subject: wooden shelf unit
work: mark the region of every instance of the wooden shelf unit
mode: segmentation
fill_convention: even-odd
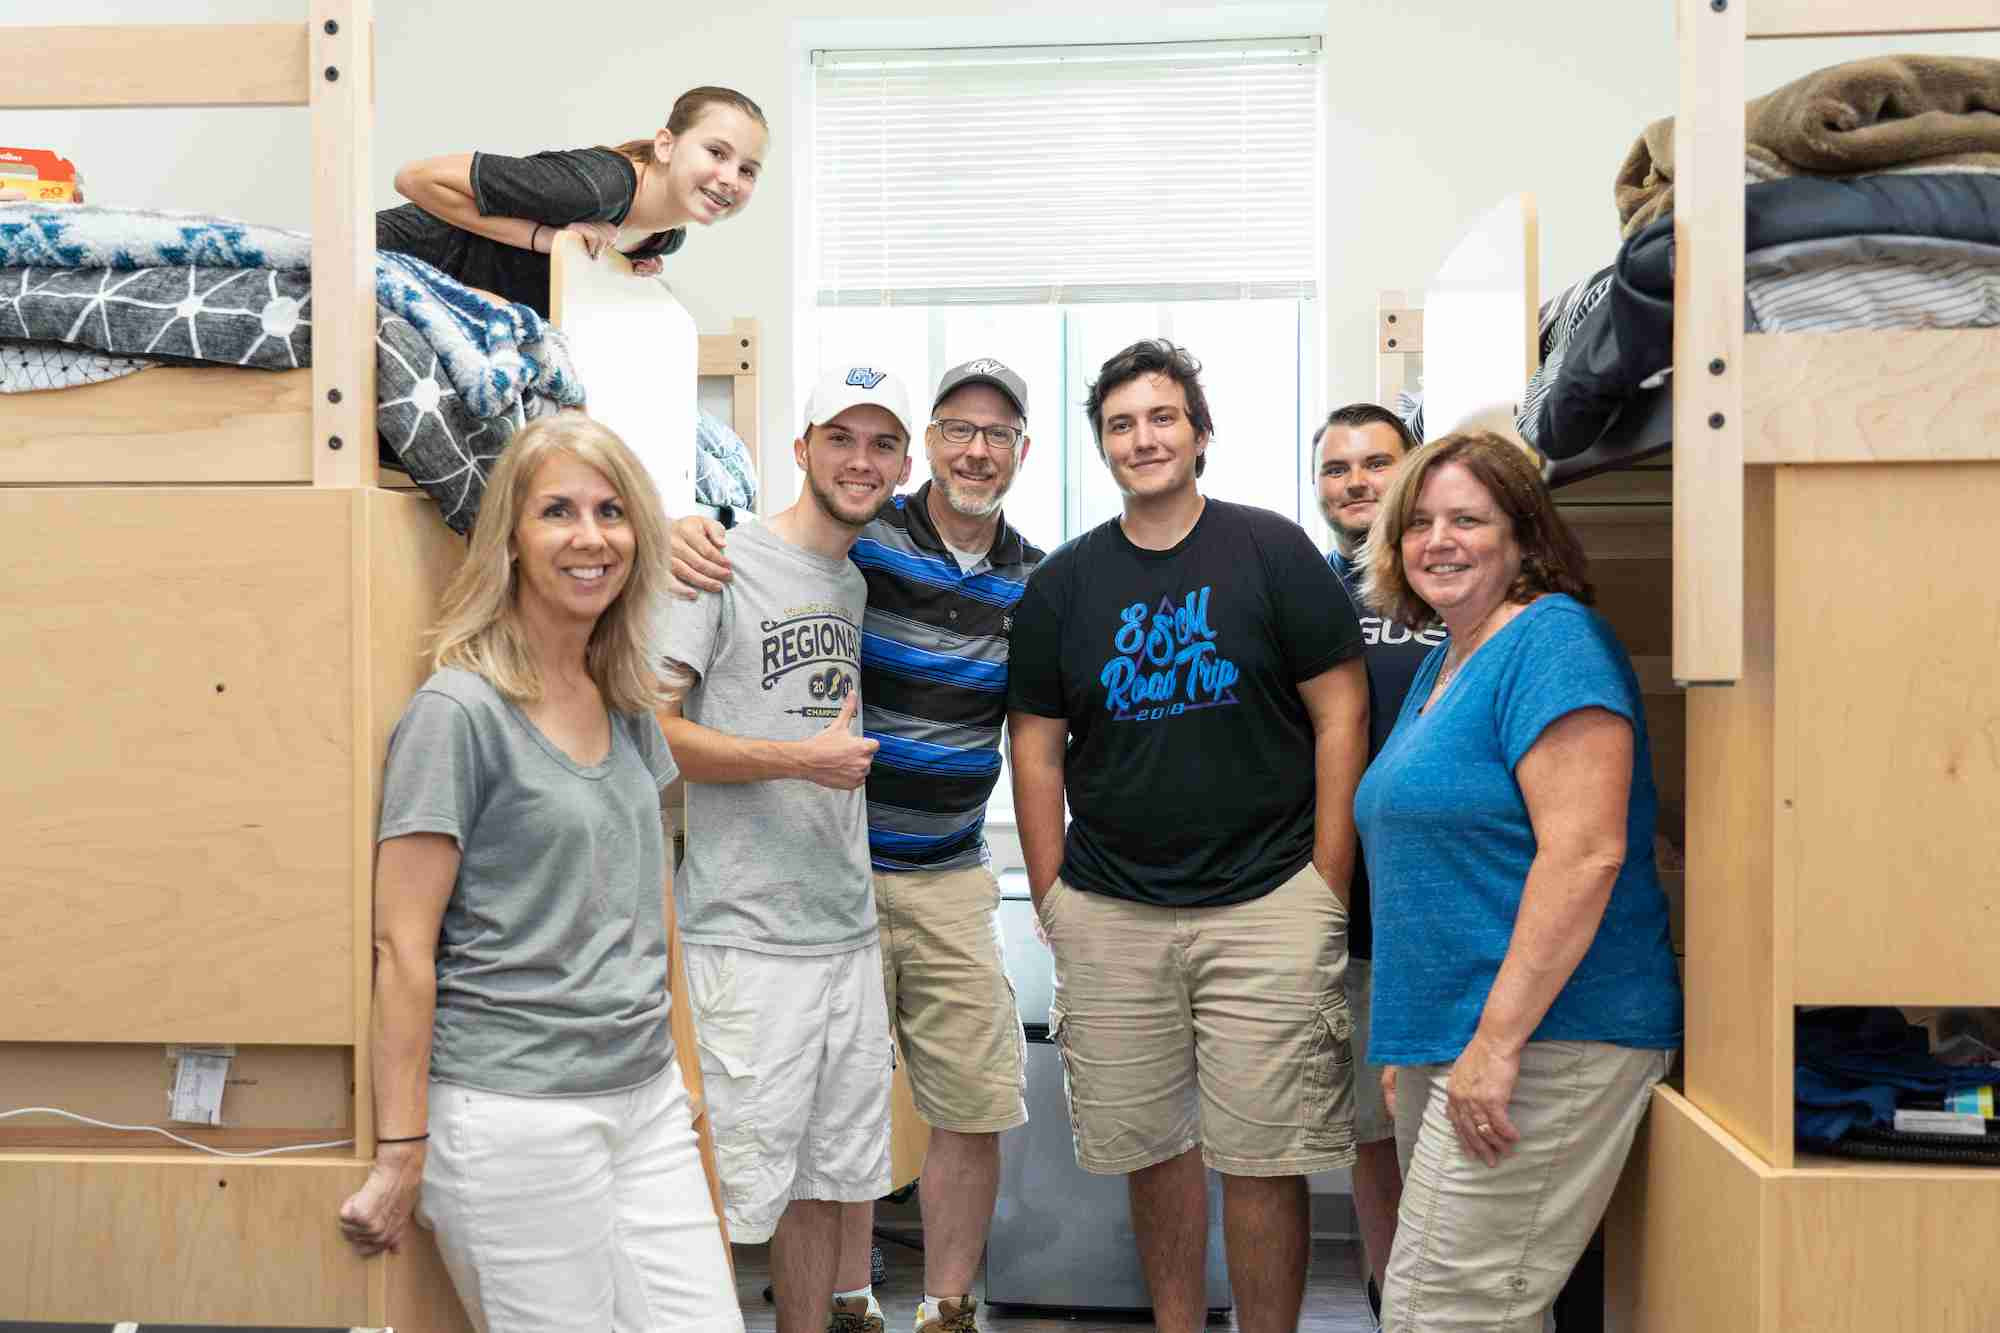
[[[1688,689],[1685,1089],[1659,1088],[1607,1223],[1608,1327],[1633,1333],[1905,1330],[1950,1333],[1992,1329],[2000,1294],[1992,1237],[2000,1227],[2000,1170],[1856,1162],[1799,1154],[1793,1140],[1794,1018],[1805,1004],[2000,1005],[2000,670],[2000,588],[1979,556],[2000,500],[2000,441],[1989,428],[2000,389],[2000,330],[1745,335],[1742,328],[1743,42],[1749,36],[1948,30],[1971,22],[1971,6],[1678,0],[1683,81],[1678,131],[1676,353],[1675,400],[1673,674],[1709,687]]]

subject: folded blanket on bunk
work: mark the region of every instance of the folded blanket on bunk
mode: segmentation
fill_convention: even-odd
[[[195,213],[69,205],[51,206],[19,205],[0,211],[0,265],[129,270],[158,267],[249,268],[289,271],[310,269],[310,236],[305,233]]]
[[[310,365],[310,239],[299,233],[195,215],[83,207],[14,207],[0,212],[0,337],[78,343],[109,351],[272,368]],[[476,415],[499,416],[526,393],[535,392],[568,405],[584,400],[561,334],[529,308],[491,301],[413,257],[385,252],[376,257],[376,295],[381,311],[404,318],[437,351],[455,387]]]
[[[1973,172],[1921,175],[1881,175],[1845,180],[1798,178],[1752,186],[1746,193],[1746,330],[1753,332],[1833,332],[1850,329],[2000,327],[2000,176]],[[1663,219],[1625,242],[1608,274],[1599,273],[1553,304],[1573,311],[1595,292],[1587,313],[1573,323],[1544,313],[1544,334],[1563,335],[1558,345],[1545,341],[1546,364],[1523,400],[1531,406],[1518,423],[1525,438],[1551,460],[1570,460],[1595,447],[1638,394],[1666,373],[1672,363],[1674,239],[1671,219]],[[1663,435],[1646,447],[1655,453],[1666,445]]]
[[[57,345],[137,358],[286,370],[311,365],[310,240],[299,233],[189,215],[102,209],[18,207],[0,211],[0,338],[43,353]],[[409,255],[380,254],[376,263],[378,429],[383,447],[438,502],[448,525],[468,532],[491,464],[518,426],[552,406],[580,406],[584,397],[562,334],[530,308],[493,302]],[[73,374],[43,388],[79,382]]]
[[[1926,55],[1883,55],[1821,69],[1746,104],[1746,178],[1755,183],[1802,175],[1846,176],[1897,171],[2000,170],[2000,60]],[[1624,234],[1630,236],[1671,213],[1674,176],[1674,117],[1647,125],[1617,171],[1614,192]]]

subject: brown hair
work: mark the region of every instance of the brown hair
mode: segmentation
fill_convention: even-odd
[[[580,413],[563,412],[537,419],[513,437],[488,480],[466,556],[446,591],[431,642],[433,668],[459,667],[483,676],[501,695],[518,704],[539,700],[545,687],[517,610],[518,576],[510,548],[536,474],[548,457],[565,453],[600,471],[622,500],[636,539],[632,567],[624,587],[597,620],[586,646],[585,666],[609,708],[626,713],[649,712],[658,702],[656,681],[648,649],[653,610],[667,579],[668,532],[660,497],[645,467],[616,433]]]
[[[667,131],[676,136],[683,134],[695,124],[705,110],[714,105],[730,106],[742,112],[769,132],[769,123],[759,105],[741,92],[721,86],[701,86],[689,90],[676,99],[665,125]],[[653,160],[654,137],[650,136],[615,145],[612,150],[640,165]]]
[[[1380,512],[1361,554],[1365,575],[1364,598],[1372,608],[1393,622],[1420,627],[1438,624],[1439,616],[1411,587],[1402,561],[1401,542],[1414,513],[1425,480],[1435,468],[1453,463],[1464,468],[1488,493],[1511,524],[1513,537],[1522,551],[1522,567],[1505,600],[1523,604],[1542,594],[1564,593],[1587,605],[1594,601],[1594,592],[1586,576],[1588,562],[1578,538],[1560,514],[1534,462],[1522,447],[1488,430],[1464,430],[1449,434],[1411,453],[1381,501]]]

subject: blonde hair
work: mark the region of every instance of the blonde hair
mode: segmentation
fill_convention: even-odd
[[[1415,592],[1402,561],[1401,540],[1413,516],[1424,481],[1437,467],[1458,464],[1481,484],[1507,519],[1522,554],[1522,569],[1505,595],[1508,602],[1525,603],[1545,593],[1565,593],[1587,605],[1595,601],[1582,545],[1556,507],[1535,463],[1521,446],[1491,431],[1470,429],[1446,435],[1412,452],[1382,497],[1376,520],[1359,557],[1364,573],[1362,600],[1391,622],[1422,628],[1442,623],[1436,612]]]
[[[628,713],[650,712],[658,703],[658,684],[647,646],[651,610],[666,581],[667,524],[659,494],[644,466],[616,433],[580,413],[565,412],[534,421],[512,439],[488,480],[466,557],[444,595],[439,619],[431,637],[433,669],[453,667],[475,672],[514,703],[532,703],[542,698],[544,683],[518,613],[518,579],[511,546],[536,473],[551,456],[569,455],[601,472],[620,496],[635,537],[631,570],[622,589],[594,625],[585,653],[586,669],[610,709]]]

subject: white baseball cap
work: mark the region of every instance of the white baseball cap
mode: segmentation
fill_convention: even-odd
[[[909,407],[909,396],[902,380],[890,371],[870,366],[855,366],[826,370],[810,392],[806,412],[807,427],[823,425],[856,405],[876,405],[888,411],[902,427],[907,437],[914,439],[916,435]]]

